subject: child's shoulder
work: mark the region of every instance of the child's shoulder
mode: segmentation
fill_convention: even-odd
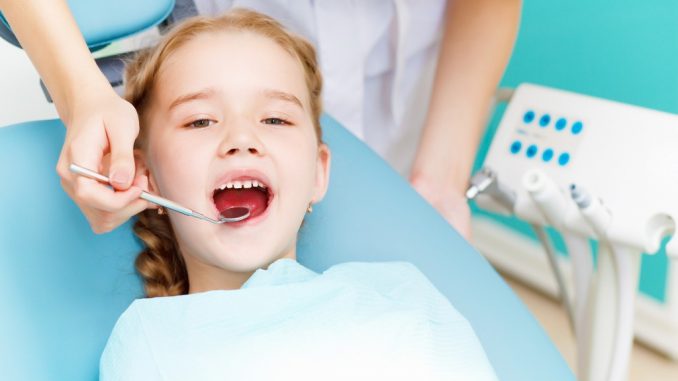
[[[335,274],[341,274],[342,276],[361,277],[368,277],[381,276],[389,278],[407,276],[424,276],[417,267],[411,263],[403,261],[391,261],[387,262],[347,262],[338,264],[331,267],[324,271],[324,275]]]
[[[130,331],[136,331],[133,333],[137,334],[142,333],[143,329],[141,318],[142,314],[139,312],[145,309],[145,306],[151,304],[152,299],[135,299],[118,318],[113,329],[112,337],[119,335],[128,335]]]
[[[385,292],[390,292],[400,290],[406,288],[429,289],[434,288],[431,284],[428,279],[416,266],[411,263],[402,261],[395,261],[391,262],[349,262],[335,265],[326,270],[322,276],[353,282],[358,284],[375,288],[380,291]]]
[[[140,298],[133,301],[119,317],[114,327],[112,336],[132,336],[141,334],[145,335],[149,329],[160,328],[155,326],[149,326],[148,321],[161,322],[170,324],[174,319],[167,318],[180,316],[183,304],[180,297],[156,297],[154,298]]]
[[[332,273],[347,274],[361,276],[366,276],[378,274],[382,274],[389,277],[396,276],[424,276],[418,268],[413,263],[402,261],[386,261],[384,262],[346,262],[335,265],[325,270],[324,274]]]

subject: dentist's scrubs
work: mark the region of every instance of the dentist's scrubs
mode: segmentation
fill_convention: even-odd
[[[358,1],[336,0],[195,0],[199,13],[217,15],[233,7],[250,8],[275,18],[290,30],[309,39],[316,47],[324,80],[323,105],[326,112],[366,143],[403,175],[407,175],[414,159],[427,112],[444,17],[445,0],[362,0]]]
[[[438,380],[493,381],[497,379],[471,326],[413,265],[402,262],[378,263],[348,263],[337,265],[319,275],[290,259],[280,259],[265,269],[258,269],[239,290],[213,291],[180,296],[136,300],[119,319],[103,353],[100,366],[101,380],[314,380]]]

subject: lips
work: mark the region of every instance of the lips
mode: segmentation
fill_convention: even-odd
[[[242,169],[228,172],[217,181],[212,194],[212,198],[217,211],[221,214],[228,209],[236,207],[243,207],[250,210],[250,216],[242,222],[254,219],[264,213],[272,200],[274,195],[269,180],[262,172],[250,169]]]

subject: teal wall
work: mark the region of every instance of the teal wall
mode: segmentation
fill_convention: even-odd
[[[524,0],[520,31],[513,55],[501,84],[505,87],[515,87],[525,81],[678,114],[678,1],[672,0],[578,0]],[[644,256],[640,284],[640,291],[659,301],[665,301],[666,278],[668,262],[665,253],[662,249],[656,256]],[[504,108],[500,106],[495,112],[479,152],[476,169],[481,165]],[[508,226],[534,239],[528,225],[517,220],[492,216]],[[559,249],[564,250],[559,238],[555,235]],[[474,214],[490,215],[475,208]]]

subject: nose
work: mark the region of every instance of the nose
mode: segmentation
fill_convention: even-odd
[[[240,120],[242,121],[234,122],[224,128],[224,133],[219,146],[219,155],[223,157],[232,156],[244,153],[259,156],[264,155],[264,150],[263,145],[256,133],[255,126],[250,123]]]

